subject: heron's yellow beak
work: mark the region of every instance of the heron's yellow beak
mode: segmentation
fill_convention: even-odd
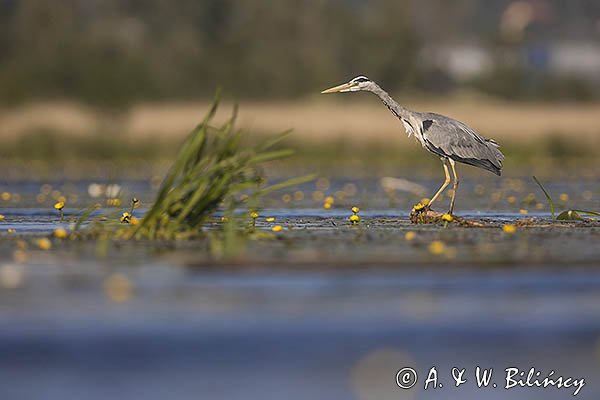
[[[350,83],[345,83],[340,85],[339,85],[322,91],[321,94],[333,93],[345,91],[349,91],[355,85]]]

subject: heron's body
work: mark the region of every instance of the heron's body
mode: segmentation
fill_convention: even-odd
[[[504,156],[499,150],[499,146],[494,140],[485,138],[463,123],[454,119],[438,114],[427,112],[418,112],[412,111],[400,105],[386,92],[374,82],[363,76],[359,76],[349,82],[321,92],[328,93],[354,91],[369,91],[377,95],[391,112],[400,119],[408,135],[413,136],[425,149],[441,158],[447,180],[429,202],[430,206],[449,184],[450,180],[448,165],[452,168],[454,179],[454,191],[451,202],[449,213],[453,211],[458,179],[455,168],[455,161],[478,167],[500,175]]]

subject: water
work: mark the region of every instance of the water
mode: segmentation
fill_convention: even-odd
[[[273,224],[282,224],[286,229],[273,240],[248,241],[241,256],[226,262],[214,257],[206,243],[181,243],[173,248],[159,244],[114,242],[105,249],[97,242],[54,241],[52,251],[37,250],[32,239],[71,223],[59,221],[56,210],[36,203],[37,184],[21,187],[22,204],[4,204],[0,250],[0,369],[0,399],[161,399],[165,398],[254,399],[542,399],[547,400],[571,398],[575,388],[505,388],[505,368],[536,369],[542,379],[554,369],[556,376],[584,378],[586,383],[576,398],[597,399],[600,395],[600,229],[594,225],[523,228],[514,236],[504,234],[499,226],[523,218],[519,204],[485,208],[487,197],[465,196],[459,215],[493,222],[494,227],[481,229],[417,227],[407,222],[409,197],[390,208],[382,194],[352,199],[325,211],[310,198],[284,207],[276,196],[261,214],[257,228],[268,233]],[[413,367],[420,377],[414,389],[402,390],[395,383],[396,372],[404,367]],[[123,302],[111,292],[109,283],[116,274],[130,284]],[[478,388],[475,381],[475,367],[495,368],[488,388]],[[349,204],[360,203],[363,226],[348,226]],[[443,388],[424,390],[424,381],[434,365]],[[428,244],[439,239],[454,251],[439,255],[429,253]],[[468,382],[455,388],[451,373],[453,367],[464,368]],[[16,236],[30,244],[24,260],[15,259]],[[135,193],[148,205],[153,192],[138,182]],[[549,222],[548,210],[530,210],[527,216]],[[94,200],[85,198],[86,182],[73,189],[84,205]],[[77,206],[65,208],[65,220],[70,221],[80,212]],[[7,285],[7,272],[18,274],[20,281],[11,287]],[[101,212],[115,219],[123,207]],[[409,230],[417,233],[414,241],[406,241],[403,236]],[[265,216],[276,217],[275,223],[266,223]]]
[[[486,271],[438,272],[414,267],[399,272],[383,271],[331,273],[307,272],[193,272],[181,266],[153,265],[136,272],[136,297],[126,304],[114,304],[103,299],[101,291],[89,284],[102,272],[88,266],[89,276],[77,278],[81,283],[69,283],[64,270],[60,285],[44,272],[32,275],[27,302],[7,307],[7,293],[3,293],[0,340],[0,393],[3,398],[174,398],[294,398],[360,398],[371,394],[379,398],[422,399],[455,398],[476,399],[485,398],[562,399],[572,395],[565,389],[478,389],[472,381],[475,367],[495,368],[499,376],[494,382],[503,384],[501,371],[508,367],[537,368],[546,375],[551,368],[560,374],[587,378],[579,398],[596,398],[600,392],[597,380],[600,365],[597,351],[600,335],[600,273],[587,271],[549,272],[542,274],[525,266],[522,272],[496,270]],[[422,375],[418,390],[404,391],[393,384],[396,371],[410,365]],[[433,365],[438,369],[445,388],[423,391],[423,378]],[[470,383],[458,388],[451,387],[451,367],[467,368]],[[56,292],[57,285],[63,287],[58,298],[48,295]]]

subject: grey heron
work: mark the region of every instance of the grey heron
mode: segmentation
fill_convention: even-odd
[[[368,91],[377,95],[388,109],[401,121],[409,137],[413,135],[420,144],[430,152],[440,157],[443,164],[445,179],[443,184],[427,204],[428,209],[451,182],[449,167],[451,168],[453,177],[453,191],[448,214],[453,213],[457,189],[459,182],[454,163],[459,162],[487,170],[500,176],[504,157],[497,142],[482,136],[465,124],[457,120],[436,113],[412,111],[400,105],[386,92],[377,84],[364,76],[359,76],[346,83],[325,90],[320,93]]]

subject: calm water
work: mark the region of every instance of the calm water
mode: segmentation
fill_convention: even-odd
[[[0,347],[0,394],[2,398],[34,399],[175,398],[259,399],[304,398],[489,399],[562,399],[571,397],[571,391],[552,389],[503,389],[502,371],[507,367],[538,368],[544,375],[555,369],[557,374],[587,379],[579,398],[599,398],[600,271],[538,271],[524,267],[519,271],[431,271],[407,267],[400,272],[384,271],[325,273],[277,272],[193,272],[182,266],[154,264],[145,266],[132,273],[136,283],[136,296],[123,305],[107,301],[95,283],[107,266],[89,264],[77,272],[71,267],[45,265],[29,269],[28,285],[20,291],[2,292]],[[410,365],[422,376],[418,388],[405,392],[394,385],[396,371]],[[476,389],[473,373],[476,366],[495,369],[499,388]],[[445,388],[423,391],[423,378],[434,365]],[[459,388],[452,387],[451,367],[466,368],[469,382]]]
[[[541,380],[554,370],[555,375],[586,380],[577,398],[600,399],[600,277],[598,229],[537,231],[508,241],[497,230],[489,229],[476,233],[497,246],[495,252],[519,254],[517,260],[527,260],[530,251],[535,262],[463,264],[461,260],[478,260],[477,241],[469,231],[453,230],[442,238],[459,249],[457,260],[424,258],[428,247],[404,243],[402,231],[411,228],[406,222],[406,207],[375,207],[380,197],[369,196],[361,202],[363,219],[373,221],[372,236],[355,238],[355,232],[342,226],[349,213],[344,205],[329,211],[315,207],[312,199],[284,208],[274,197],[270,208],[260,213],[307,228],[289,232],[295,241],[251,244],[250,249],[269,259],[267,265],[251,262],[233,267],[198,259],[207,249],[193,244],[174,249],[156,249],[154,245],[121,246],[100,257],[95,243],[57,245],[50,252],[31,250],[19,268],[21,283],[14,288],[0,288],[0,399],[161,399],[165,398],[252,399],[569,399],[575,389],[537,388],[505,389],[505,368],[537,369]],[[61,225],[53,209],[36,205],[39,184],[30,184],[30,189],[20,188],[23,204],[4,204],[0,212],[4,216],[0,268],[13,264],[14,234],[29,240],[31,234],[46,234]],[[121,303],[110,300],[106,293],[106,278],[116,273],[126,276],[132,287],[129,299]],[[461,214],[503,222],[519,219],[518,204],[504,203],[486,214],[465,211]],[[420,379],[412,390],[401,390],[395,383],[396,372],[404,367],[414,367]],[[495,369],[488,388],[476,388],[475,367]],[[435,365],[442,388],[424,390],[424,380]],[[455,389],[451,373],[452,367],[465,368],[467,383]],[[475,210],[488,196],[465,198],[462,210]],[[139,182],[142,201],[148,205],[153,191]],[[87,183],[82,183],[73,190],[85,204]],[[319,268],[319,259],[339,259],[339,265]],[[393,258],[384,265],[360,260],[377,260],[381,254]],[[428,240],[439,234],[439,229],[428,229],[421,235]],[[547,218],[547,210],[531,210],[530,215]],[[79,212],[75,207],[67,209],[67,220]],[[597,201],[578,199],[583,205]],[[313,236],[316,226],[324,233]],[[307,235],[305,245],[296,244]],[[570,186],[555,186],[559,192]]]

